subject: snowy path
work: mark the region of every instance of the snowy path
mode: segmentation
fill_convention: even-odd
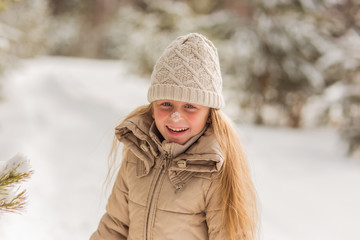
[[[30,158],[35,173],[28,186],[30,196],[27,211],[21,215],[7,214],[0,216],[0,240],[34,239],[39,240],[46,239],[65,240],[87,239],[96,228],[106,203],[102,186],[106,173],[106,159],[112,138],[113,128],[118,121],[138,105],[146,103],[146,95],[148,82],[126,74],[121,62],[62,58],[40,58],[24,62],[22,66],[7,77],[3,89],[5,101],[0,102],[0,160],[8,159],[18,152],[22,152]],[[360,239],[360,166],[343,157],[342,146],[335,133],[328,129],[305,130],[299,131],[286,129],[266,128],[239,125],[239,133],[251,163],[261,203],[263,221],[261,239],[268,240],[319,240]]]

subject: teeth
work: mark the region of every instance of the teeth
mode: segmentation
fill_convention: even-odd
[[[176,129],[169,127],[168,127],[171,131],[178,132],[184,131],[188,129],[189,128],[182,128]]]

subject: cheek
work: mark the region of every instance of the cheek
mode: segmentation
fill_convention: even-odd
[[[205,115],[197,115],[196,114],[188,116],[188,120],[192,122],[194,127],[198,128],[198,129],[202,130],[202,129],[205,125],[207,119]]]
[[[195,123],[199,122],[200,121],[199,116],[196,116],[196,114],[192,115],[191,114],[187,116],[187,119],[192,122]]]
[[[164,111],[159,110],[155,110],[153,113],[153,118],[154,118],[156,122],[160,122],[167,118],[167,113]]]

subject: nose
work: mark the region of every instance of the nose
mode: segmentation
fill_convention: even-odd
[[[170,118],[171,118],[173,122],[177,122],[181,120],[182,118],[180,113],[176,111],[177,112],[173,112],[170,116]]]

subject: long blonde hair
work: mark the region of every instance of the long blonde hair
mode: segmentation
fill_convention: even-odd
[[[230,240],[238,239],[247,240],[252,240],[256,238],[258,221],[257,200],[255,189],[251,177],[247,161],[237,134],[230,120],[221,110],[211,109],[211,125],[213,129],[215,137],[220,145],[224,155],[224,162],[221,175],[219,189],[222,197],[220,201],[222,206],[222,224],[226,230],[226,231]]]
[[[222,197],[219,204],[222,206],[222,225],[226,231],[230,240],[240,239],[243,240],[251,240],[255,239],[257,231],[257,203],[255,189],[251,177],[247,162],[238,137],[234,127],[231,122],[221,110],[211,109],[210,113],[211,125],[213,129],[215,137],[219,143],[223,151],[224,157],[224,162],[221,174],[219,189]],[[135,116],[148,115],[152,115],[152,104],[139,107],[129,114],[123,121],[125,121]],[[113,144],[109,156],[109,175],[117,157],[117,152],[119,144],[118,140],[114,136]]]

